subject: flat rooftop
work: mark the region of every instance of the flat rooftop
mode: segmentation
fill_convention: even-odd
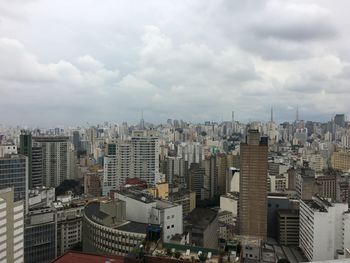
[[[124,257],[120,256],[107,256],[92,254],[73,251],[68,251],[63,255],[53,261],[52,263],[77,263],[75,262],[84,263],[104,263],[108,262],[113,263],[123,263],[124,261]]]

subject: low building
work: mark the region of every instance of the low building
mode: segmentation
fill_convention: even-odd
[[[168,242],[174,235],[183,233],[182,205],[164,200],[155,199],[147,193],[137,190],[130,190],[119,191],[115,193],[115,198],[125,201],[126,205],[126,219],[132,221],[141,223],[159,225],[162,229],[162,237],[164,242]]]
[[[83,221],[83,251],[86,252],[107,255],[125,255],[132,251],[136,247],[140,245],[142,241],[146,239],[146,234],[149,227],[149,224],[134,222],[126,220],[126,205],[125,201],[117,200],[109,200],[105,201],[97,201],[87,204],[84,210]]]
[[[203,247],[208,248],[218,248],[218,232],[219,228],[218,219],[218,212],[208,208],[196,208],[184,219],[185,231],[190,234],[190,243],[195,246]]]
[[[189,191],[185,190],[179,190],[175,192],[174,191],[169,194],[169,201],[177,204],[182,205],[183,215],[183,217],[186,217],[196,206],[196,193],[194,192]]]

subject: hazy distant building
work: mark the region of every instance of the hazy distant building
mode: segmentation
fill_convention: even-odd
[[[336,114],[334,118],[334,123],[340,127],[344,128],[345,126],[345,115],[343,114]]]
[[[24,262],[24,208],[23,201],[14,202],[14,194],[12,189],[7,188],[5,189],[0,189],[0,262],[8,263],[12,262],[16,263],[20,263]]]
[[[42,157],[43,181],[43,185],[50,187],[57,187],[60,183],[69,178],[70,170],[70,160],[69,137],[65,136],[41,136],[39,137],[33,137],[33,145],[42,147]]]
[[[248,130],[246,143],[241,143],[240,149],[241,149],[240,187],[239,210],[239,231],[241,235],[245,235],[258,236],[266,240],[267,232],[267,190],[268,152],[267,138],[261,138],[258,130]]]

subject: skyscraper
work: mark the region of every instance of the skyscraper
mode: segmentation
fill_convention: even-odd
[[[246,143],[241,143],[241,159],[240,182],[239,214],[239,230],[241,235],[245,235],[258,236],[266,240],[267,232],[267,192],[268,148],[267,138],[261,138],[258,130],[249,130],[247,136]]]
[[[43,181],[43,185],[50,187],[57,187],[60,183],[68,178],[70,173],[70,162],[69,137],[65,136],[41,136],[39,137],[33,137],[33,144],[42,148],[42,155]]]
[[[154,185],[159,179],[159,152],[160,150],[158,138],[155,132],[148,130],[143,131],[135,131],[133,132],[131,141],[132,145],[132,154],[131,158],[132,164],[132,177],[136,177],[147,182],[148,185]]]

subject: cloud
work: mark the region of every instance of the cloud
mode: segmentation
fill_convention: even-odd
[[[256,19],[251,27],[253,34],[262,39],[270,39],[268,38],[291,41],[306,41],[324,39],[335,37],[337,34],[337,30],[333,24],[331,16],[328,10],[315,4],[303,4],[291,2],[292,3],[277,1],[271,1],[266,5],[266,9],[259,18]]]
[[[11,5],[0,4],[0,90],[0,111],[5,112],[9,108],[14,109],[2,118],[5,123],[56,124],[73,124],[106,120],[117,121],[128,120],[137,122],[142,108],[148,121],[160,122],[168,118],[181,118],[193,121],[220,120],[223,113],[228,120],[233,109],[238,119],[246,121],[250,119],[264,120],[269,118],[269,108],[273,104],[279,120],[293,120],[295,115],[292,109],[298,104],[304,111],[305,117],[323,119],[337,111],[346,112],[349,98],[348,86],[350,58],[347,48],[350,37],[346,29],[348,3],[342,0],[333,6],[324,0],[292,0],[280,1],[240,0],[236,1],[220,0],[206,3],[198,0],[172,3],[159,0],[151,0],[141,4],[137,0],[119,1],[106,0],[102,3],[92,0],[87,4],[82,0],[72,1],[67,4],[57,1],[41,0],[22,5],[20,1],[7,1]]]

